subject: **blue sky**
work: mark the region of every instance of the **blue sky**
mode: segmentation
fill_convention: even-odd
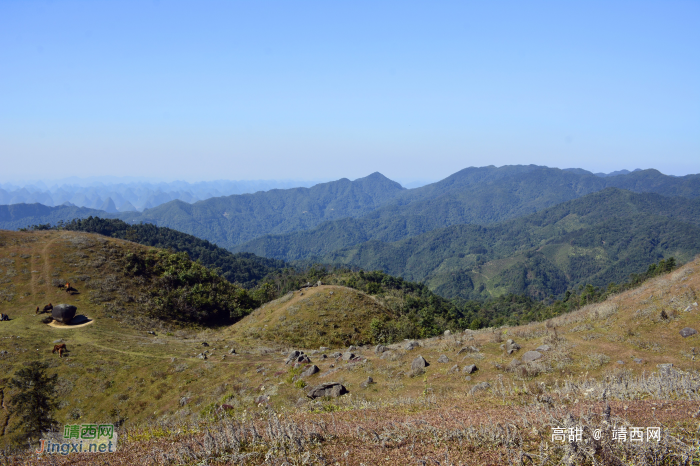
[[[79,1],[2,1],[0,10],[0,179],[52,179],[70,176],[137,176],[194,181],[216,179],[316,179],[357,178],[378,170],[393,179],[440,179],[466,166],[532,164],[606,171],[652,167],[674,175],[700,172],[700,1],[618,2],[467,2],[353,2]]]

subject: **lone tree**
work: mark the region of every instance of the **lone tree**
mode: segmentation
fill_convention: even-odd
[[[25,367],[17,371],[14,376],[9,382],[8,386],[18,391],[10,401],[11,413],[19,416],[17,423],[13,426],[11,431],[17,433],[18,441],[32,441],[40,438],[42,433],[49,431],[59,425],[52,417],[54,411],[57,407],[54,397],[57,375],[49,376],[45,373],[49,365],[38,361],[34,361]]]

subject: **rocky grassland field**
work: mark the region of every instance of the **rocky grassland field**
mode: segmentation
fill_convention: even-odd
[[[695,261],[608,300],[544,322],[522,326],[453,333],[426,340],[406,341],[380,347],[368,343],[367,320],[389,311],[369,295],[341,286],[318,286],[299,291],[259,309],[232,326],[207,327],[169,323],[146,317],[140,304],[149,290],[122,274],[120,258],[129,252],[149,249],[130,242],[73,232],[0,232],[0,311],[11,319],[0,323],[0,393],[7,407],[13,394],[6,384],[18,368],[33,360],[49,361],[51,373],[58,374],[59,424],[113,422],[121,432],[118,452],[111,454],[36,455],[12,449],[9,440],[14,419],[8,408],[0,409],[0,461],[10,464],[200,464],[442,464],[697,464],[700,460],[700,374],[698,368],[700,313],[696,291],[700,288],[700,261]],[[72,304],[92,322],[82,327],[51,327],[34,310],[50,302]],[[660,439],[640,442],[613,440],[613,432],[634,427],[660,427]],[[555,428],[582,434],[573,441],[554,439]],[[66,358],[50,352],[57,340],[67,344]],[[61,286],[68,281],[77,293],[67,294]],[[348,339],[357,343],[351,347],[340,344]]]

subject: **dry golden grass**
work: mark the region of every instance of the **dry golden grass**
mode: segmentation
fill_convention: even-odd
[[[358,339],[325,340],[319,332],[331,324],[345,337],[364,334],[369,316],[388,311],[366,295],[338,287],[313,287],[285,302],[271,303],[231,329],[170,329],[144,319],[130,324],[120,317],[117,307],[130,308],[128,297],[139,294],[139,284],[115,280],[108,254],[142,246],[80,233],[56,232],[0,232],[0,310],[13,320],[0,323],[0,349],[10,353],[0,357],[0,393],[7,401],[11,396],[3,385],[24,361],[48,359],[58,375],[62,405],[56,416],[61,423],[124,421],[121,430],[132,439],[122,443],[118,454],[98,457],[107,464],[168,463],[261,464],[268,454],[269,464],[436,464],[530,464],[524,454],[532,458],[532,464],[554,464],[572,452],[543,440],[554,419],[564,422],[567,415],[597,426],[603,405],[610,401],[614,415],[631,424],[658,421],[668,430],[668,454],[681,455],[698,439],[698,335],[683,339],[678,332],[684,327],[700,327],[697,291],[700,287],[699,260],[606,301],[545,322],[513,327],[472,331],[420,341],[418,349],[404,350],[403,343],[389,346],[390,353],[382,359],[367,344],[354,351],[362,360],[350,362],[323,357]],[[313,402],[305,398],[305,390],[293,385],[291,368],[283,363],[290,349],[304,349],[321,372],[304,380],[309,385],[338,380],[350,390],[349,397]],[[95,323],[81,329],[55,329],[41,323],[33,309],[49,301],[73,303]],[[634,452],[603,444],[607,465],[618,455],[627,455],[629,464],[684,464],[676,456],[655,462],[634,457]],[[43,458],[43,464],[94,464],[95,457]],[[514,360],[544,344],[551,347],[538,362],[524,364]],[[60,360],[50,353],[55,338],[67,342],[70,356]],[[189,427],[194,433],[157,436],[147,426],[160,426],[173,430]],[[421,376],[410,371],[411,361],[420,354],[431,364]],[[82,294],[68,297],[51,283],[69,280]],[[215,405],[226,403],[234,407],[223,424],[216,420]],[[500,346],[509,338],[516,339],[522,350],[508,356]],[[489,382],[490,388],[472,397],[468,391],[480,382]],[[269,427],[271,409],[280,414],[283,427]],[[673,371],[658,376],[657,364],[673,363]],[[461,368],[473,363],[480,369],[467,379]],[[36,458],[22,454],[11,461],[41,464]],[[253,401],[260,395],[269,395],[269,405],[259,406]],[[317,353],[319,346],[332,346],[331,341],[344,346]],[[376,383],[364,389],[360,384],[370,375]],[[0,409],[0,424],[8,421],[7,410]],[[296,328],[283,324],[297,318]],[[207,360],[194,357],[207,350]],[[450,362],[436,362],[443,353]],[[151,327],[158,335],[145,334]],[[319,432],[325,440],[314,440]],[[449,371],[456,364],[460,372]]]

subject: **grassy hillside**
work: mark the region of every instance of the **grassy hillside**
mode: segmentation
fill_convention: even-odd
[[[690,260],[700,252],[700,201],[681,198],[668,198],[654,194],[637,194],[611,188],[553,207],[532,215],[490,226],[460,225],[437,230],[426,234],[392,243],[371,241],[324,256],[322,261],[357,266],[367,270],[379,270],[414,281],[424,282],[434,291],[444,296],[468,299],[500,296],[508,293],[525,294],[540,298],[562,295],[567,289],[588,284],[605,287],[611,282],[624,282],[631,273],[643,273],[649,264],[665,257],[673,256],[682,262]]]
[[[233,328],[232,337],[242,340],[253,342],[261,340],[308,348],[324,346],[340,347],[344,346],[373,344],[374,340],[370,323],[375,319],[386,321],[397,317],[391,310],[379,303],[377,299],[351,288],[323,285],[294,292],[266,304],[247,316]]]
[[[95,321],[81,328],[54,328],[41,324],[32,306],[60,293],[39,283],[57,270],[71,271],[71,255],[84,248],[84,238],[97,242],[92,247],[102,251],[101,237],[67,232],[3,233],[1,258],[16,262],[0,266],[18,291],[12,301],[0,303],[0,310],[13,320],[0,323],[0,342],[8,353],[0,355],[0,395],[8,405],[14,394],[5,384],[25,362],[44,359],[59,378],[60,408],[55,415],[61,424],[116,422],[120,430],[119,450],[108,459],[115,464],[150,464],[164,457],[175,463],[207,463],[260,464],[267,460],[279,463],[406,464],[449,456],[449,463],[502,464],[512,458],[536,457],[541,465],[560,464],[566,455],[574,454],[574,464],[592,464],[591,454],[599,464],[614,464],[616,459],[625,457],[630,464],[645,464],[664,457],[663,464],[684,464],[682,460],[697,461],[697,419],[692,416],[700,409],[696,352],[698,335],[683,338],[679,331],[686,327],[699,328],[700,261],[694,262],[605,301],[547,321],[524,326],[461,332],[418,341],[418,348],[407,350],[404,342],[388,346],[388,353],[376,354],[370,345],[352,350],[359,360],[324,358],[318,348],[302,348],[268,333],[272,341],[238,336],[248,322],[198,332],[185,330],[151,335],[104,315],[87,301],[76,302]],[[343,289],[324,285],[284,303],[257,310],[255,315],[274,324],[295,305],[308,324],[336,314],[329,292],[342,295]],[[610,426],[661,426],[661,441],[644,443],[642,449],[630,442],[613,442]],[[568,423],[582,427],[591,448],[571,451],[569,444],[551,441],[551,427]],[[31,464],[94,465],[95,455],[78,454],[37,457],[18,452],[14,459]],[[283,362],[291,349],[304,349],[320,372],[305,377]],[[305,397],[309,387],[325,382],[340,382],[349,390],[350,396],[313,400]],[[68,343],[68,357],[60,359],[49,351],[57,338]],[[410,365],[419,354],[430,363],[424,370],[413,370]],[[506,339],[514,339],[522,349],[508,355],[504,349]],[[544,345],[537,360],[525,363],[523,355]],[[0,424],[12,426],[15,419],[0,409]],[[126,248],[130,244],[108,239],[104,245]],[[593,429],[603,430],[603,439],[593,442]],[[30,271],[26,280],[18,281],[24,267]],[[217,413],[216,405],[229,404],[230,409]],[[5,429],[0,434],[0,445],[9,440]],[[474,364],[479,369],[467,374],[463,369]],[[353,293],[346,298],[364,300],[361,294]],[[207,360],[194,357],[206,350]],[[659,369],[658,364],[673,364],[669,369]],[[371,376],[374,383],[362,385]]]
[[[194,261],[199,261],[206,267],[217,270],[220,275],[231,283],[238,284],[246,288],[253,288],[267,275],[277,270],[284,269],[286,265],[283,261],[259,257],[249,253],[242,253],[234,254],[205,240],[164,227],[160,227],[150,224],[130,224],[117,219],[105,219],[90,216],[86,219],[77,219],[52,227],[45,225],[36,227],[36,229],[58,229],[94,233],[135,242],[144,245],[179,252],[184,252]]]
[[[666,176],[655,170],[645,170],[623,175],[602,178],[583,171],[581,173],[531,165],[517,166],[470,168],[463,170],[437,183],[403,192],[391,203],[359,218],[348,218],[325,223],[310,231],[302,231],[281,235],[267,235],[237,247],[232,250],[252,252],[259,255],[287,260],[295,260],[324,255],[369,241],[393,242],[457,224],[490,224],[531,214],[552,206],[610,187],[614,187],[640,193],[651,192],[667,196],[677,196],[692,199],[700,197],[700,175],[677,177]]]

